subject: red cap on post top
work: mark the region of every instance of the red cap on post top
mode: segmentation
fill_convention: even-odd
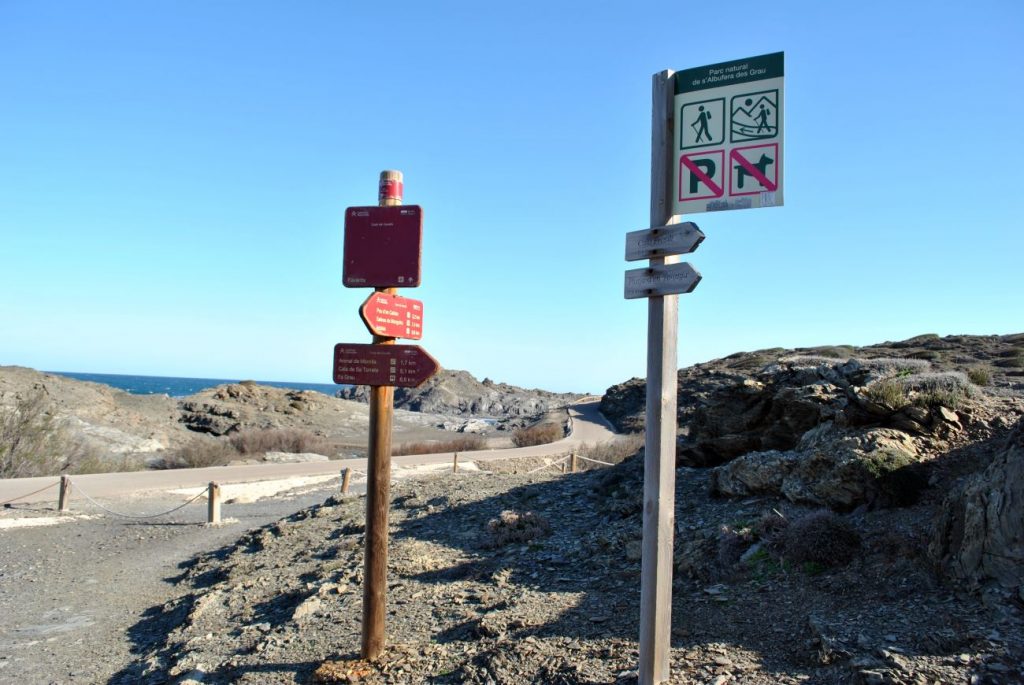
[[[403,197],[403,177],[402,172],[394,170],[385,170],[380,173],[379,190],[379,204],[383,205],[388,204],[401,204]]]

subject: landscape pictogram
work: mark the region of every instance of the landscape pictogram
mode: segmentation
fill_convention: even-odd
[[[730,142],[739,142],[777,137],[779,130],[779,95],[777,89],[740,94],[732,97],[730,104]]]
[[[718,98],[684,104],[679,111],[683,125],[681,129],[680,149],[686,149],[711,145],[719,145],[724,142],[725,134],[725,98]]]
[[[765,191],[774,192],[778,186],[778,144],[770,144],[731,149],[729,158],[730,170],[729,196],[760,194]]]
[[[684,154],[680,157],[678,199],[682,201],[721,197],[724,193],[725,183],[725,150],[715,150],[696,153]]]

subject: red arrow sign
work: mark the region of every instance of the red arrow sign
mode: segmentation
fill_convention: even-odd
[[[417,387],[437,372],[440,367],[437,361],[417,345],[379,345],[338,343],[334,349],[334,382],[340,384],[380,386]]]
[[[376,292],[363,303],[359,313],[370,332],[378,336],[418,340],[422,338],[423,304],[420,300]]]

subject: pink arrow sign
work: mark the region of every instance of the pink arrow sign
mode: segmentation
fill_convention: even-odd
[[[415,299],[375,292],[360,306],[360,314],[369,331],[378,336],[418,340],[422,338],[423,312],[423,303]]]

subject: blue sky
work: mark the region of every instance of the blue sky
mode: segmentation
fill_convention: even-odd
[[[378,171],[397,168],[405,173],[405,202],[424,207],[423,286],[402,293],[425,301],[424,347],[445,366],[521,385],[594,392],[645,372],[646,304],[622,298],[624,233],[648,226],[651,74],[785,51],[785,207],[694,215],[708,239],[688,260],[704,275],[698,289],[680,299],[680,365],[761,347],[872,343],[930,333],[998,334],[1024,331],[1020,196],[1024,195],[1024,74],[1021,68],[1024,5],[1017,2],[858,2],[609,3],[105,2],[0,1],[0,363],[55,370],[329,382],[334,343],[370,341],[356,310],[369,291],[341,287],[342,223],[346,206],[375,204]]]

